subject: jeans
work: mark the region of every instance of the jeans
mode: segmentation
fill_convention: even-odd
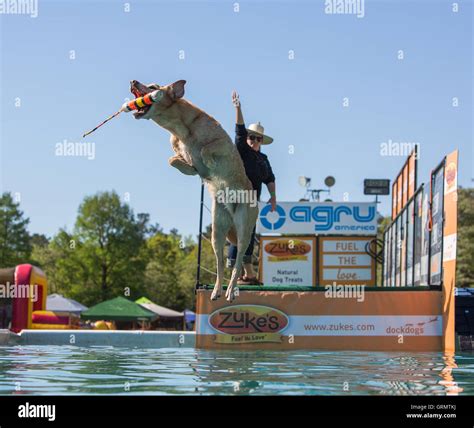
[[[254,227],[252,233],[250,242],[248,247],[243,258],[243,264],[247,264],[252,262],[252,257],[254,249],[254,243],[255,239],[256,227]],[[228,260],[230,261],[230,265],[234,267],[237,254],[237,246],[231,244],[229,247],[228,254]]]

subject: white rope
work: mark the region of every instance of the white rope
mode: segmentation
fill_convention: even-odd
[[[217,276],[217,273],[205,268],[205,267],[201,265],[200,268],[209,273],[215,276]],[[230,279],[225,277],[223,277],[224,280],[228,282],[230,282]]]
[[[203,205],[208,211],[208,212],[212,214],[211,210],[210,209],[207,205],[203,203]]]
[[[204,239],[211,243],[212,246],[212,243],[210,239],[203,234],[201,234]]]

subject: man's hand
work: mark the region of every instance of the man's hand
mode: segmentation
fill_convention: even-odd
[[[233,89],[232,96],[232,102],[235,108],[240,108],[240,101],[238,93],[234,90]]]
[[[236,124],[239,125],[243,125],[244,123],[243,115],[242,113],[240,101],[238,93],[234,90],[233,89],[232,96],[232,102],[234,106],[236,109]]]
[[[272,196],[268,201],[271,205],[271,212],[274,212],[276,208],[277,201],[276,200],[276,196]]]

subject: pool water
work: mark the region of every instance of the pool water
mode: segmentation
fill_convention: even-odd
[[[0,346],[0,394],[51,394],[55,395],[76,394],[140,394],[173,395],[177,394],[208,395],[433,395],[474,395],[474,353],[460,353],[453,357],[447,357],[440,353],[401,353],[305,351],[280,352],[276,351],[210,351],[187,348],[151,349],[137,349],[102,347],[48,346]]]

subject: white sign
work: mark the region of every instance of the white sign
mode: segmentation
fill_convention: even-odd
[[[323,252],[330,252],[334,253],[338,252],[345,253],[353,253],[351,252],[360,253],[365,253],[365,248],[367,244],[372,238],[365,240],[347,240],[349,239],[341,240],[324,240],[323,245]]]
[[[370,268],[364,269],[360,268],[354,269],[350,269],[346,268],[342,269],[328,268],[323,268],[323,281],[334,281],[338,282],[345,281],[351,281],[355,282],[360,281],[368,281],[372,280],[372,269]]]
[[[331,254],[323,254],[323,265],[328,266],[348,266],[352,267],[357,266],[371,266],[371,257],[367,254],[363,255],[355,254],[339,254],[335,255]]]
[[[257,224],[257,234],[297,234],[350,235],[364,235],[377,234],[377,224],[376,203],[320,202],[284,202],[278,203],[275,211],[271,213],[271,205],[259,202],[259,218]]]
[[[374,264],[373,260],[366,252],[366,247],[369,242],[373,240],[373,237],[362,237],[358,238],[344,237],[320,237],[320,244],[319,262],[320,270],[319,284],[324,285],[332,283],[373,285],[374,281]]]
[[[290,237],[261,238],[261,253],[260,257],[261,263],[261,280],[264,285],[283,286],[311,286],[315,285],[315,238],[303,238],[294,236]]]

